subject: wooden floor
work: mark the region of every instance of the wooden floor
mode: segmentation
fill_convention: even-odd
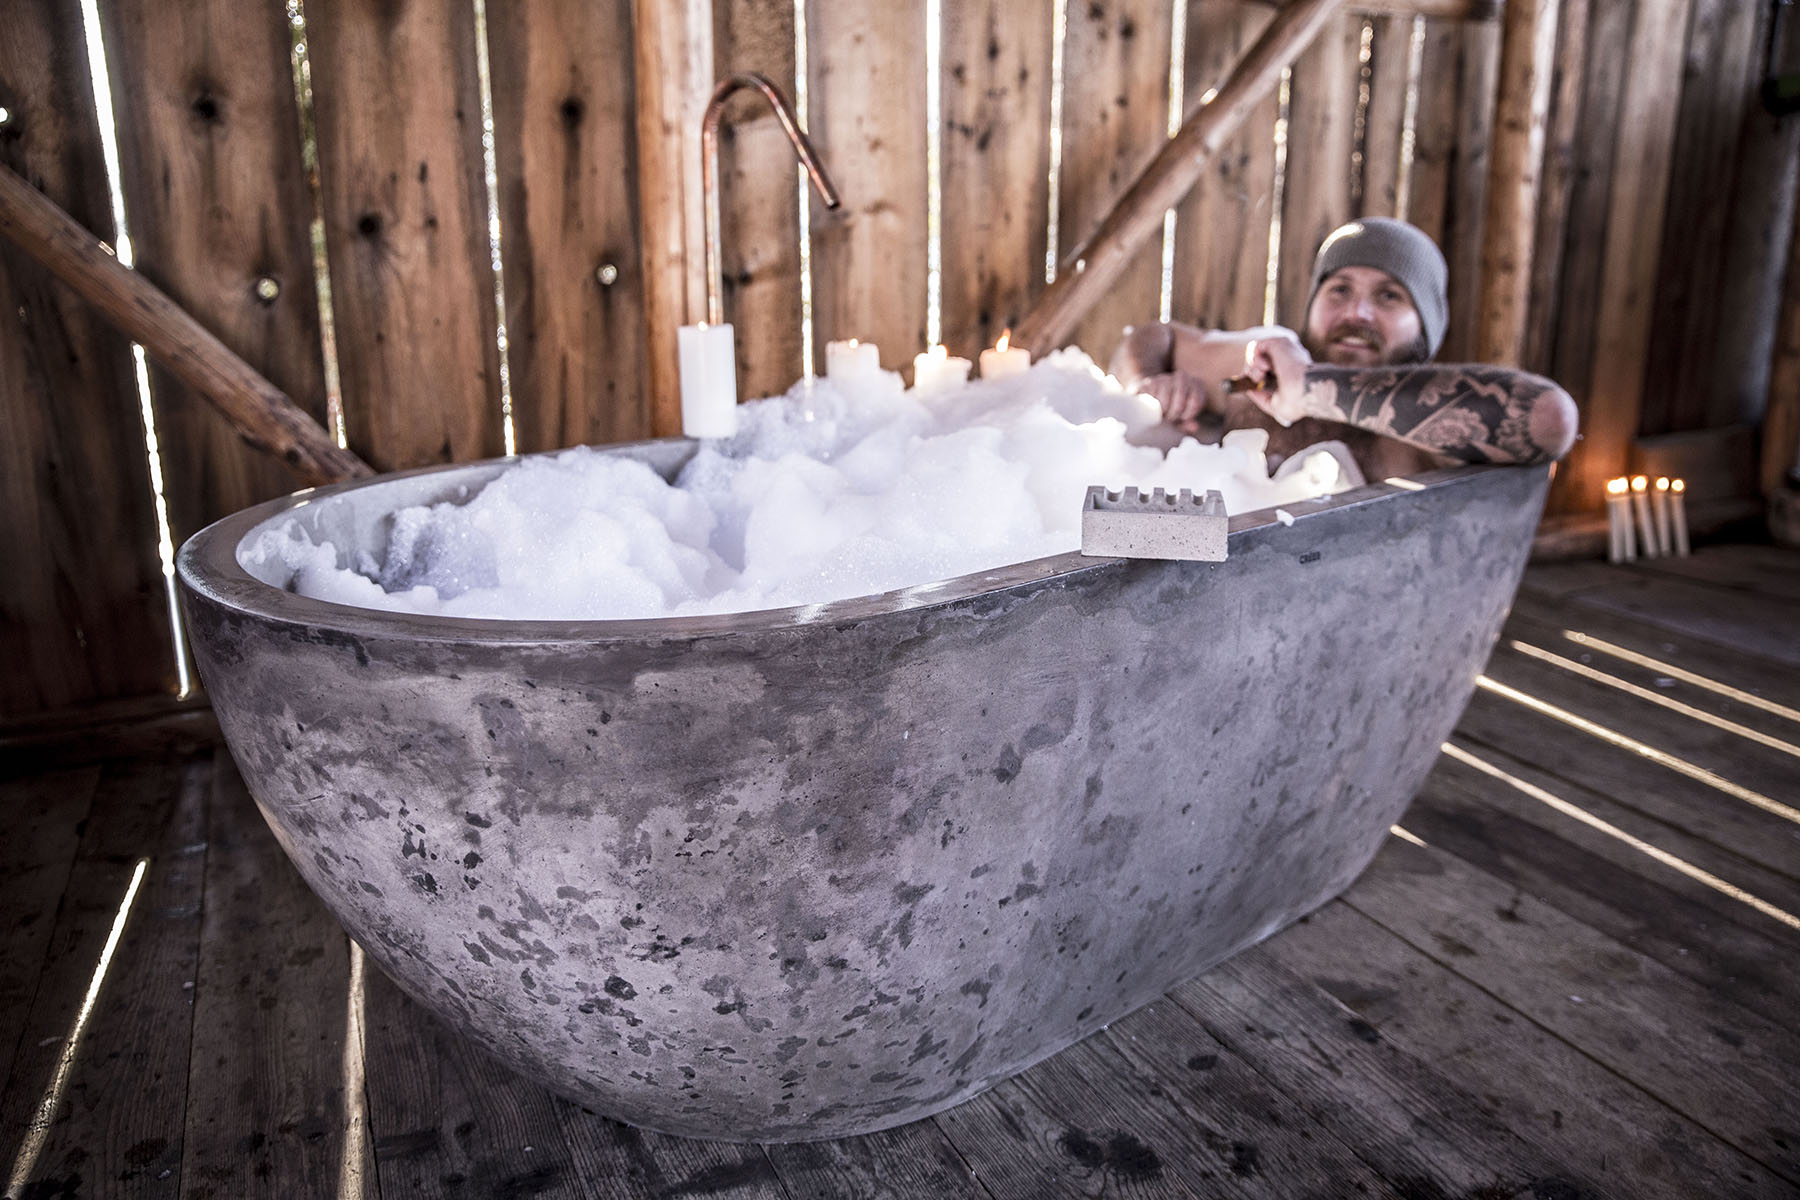
[[[253,1197],[1018,1197],[1096,1196],[1680,1198],[1800,1194],[1800,553],[1733,545],[1661,565],[1534,567],[1477,698],[1423,792],[1363,879],[1309,919],[991,1092],[935,1119],[861,1139],[783,1146],[716,1145],[642,1132],[590,1114],[498,1066],[420,1013],[356,952],[283,860],[225,754],[195,738],[139,736],[132,757],[94,763],[40,747],[0,762],[0,948],[0,1149],[11,1195]],[[102,980],[96,973],[125,902],[129,908]]]

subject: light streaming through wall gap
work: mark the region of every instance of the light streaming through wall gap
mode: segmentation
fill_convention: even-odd
[[[340,448],[348,448],[347,432],[335,333],[335,319],[325,238],[322,194],[319,176],[315,116],[303,0],[285,0],[290,32],[290,58],[300,130],[303,169],[310,203],[309,238],[319,322],[328,432]]]
[[[184,626],[179,608],[175,576],[175,554],[163,483],[164,478],[152,391],[143,347],[133,341],[132,346],[147,469],[151,487],[158,556],[162,574],[179,698],[187,698],[193,690]],[[121,183],[121,172],[113,102],[103,33],[95,0],[82,0],[81,12],[95,108],[116,235],[114,253],[121,265],[133,267],[133,255]]]
[[[495,335],[498,359],[503,451],[506,456],[517,454],[511,383],[497,171],[497,163],[487,22],[485,0],[473,0],[478,81],[480,96],[483,162],[490,257],[495,305],[496,323]]]

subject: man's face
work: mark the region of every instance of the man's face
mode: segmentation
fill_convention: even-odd
[[[1423,361],[1430,356],[1419,315],[1406,288],[1385,272],[1365,266],[1345,266],[1325,278],[1313,298],[1302,333],[1302,342],[1317,360],[1343,366],[1369,366]]]

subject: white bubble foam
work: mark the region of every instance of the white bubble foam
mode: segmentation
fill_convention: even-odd
[[[341,570],[336,547],[313,544],[292,521],[264,534],[245,557],[283,562],[301,594],[351,605],[457,616],[521,619],[608,619],[732,612],[820,603],[917,585],[1078,549],[1081,505],[1088,486],[1220,490],[1231,513],[1266,508],[1344,489],[1362,481],[1342,447],[1330,444],[1293,457],[1270,478],[1261,431],[1233,431],[1216,447],[1187,439],[1165,453],[1134,441],[1160,426],[1156,401],[1123,388],[1077,350],[1050,354],[1021,375],[949,388],[920,399],[892,373],[862,378],[847,392],[827,379],[800,383],[784,396],[743,404],[736,436],[703,444],[672,486],[642,463],[584,448],[519,461],[465,502],[403,509],[392,514],[385,558]]]

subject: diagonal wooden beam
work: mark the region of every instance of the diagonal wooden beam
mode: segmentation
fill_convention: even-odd
[[[1085,244],[1066,257],[1055,282],[1046,289],[1014,329],[1012,343],[1030,348],[1035,356],[1055,348],[1070,336],[1082,317],[1112,285],[1140,247],[1162,229],[1164,213],[1186,195],[1257,104],[1277,84],[1281,71],[1305,50],[1345,0],[1294,0],[1281,9],[1233,70],[1212,101],[1190,110],[1179,132],[1151,160]]]
[[[283,392],[233,352],[144,276],[119,262],[108,247],[17,173],[0,165],[0,235],[14,243],[91,304],[160,363],[214,406],[250,445],[276,456],[304,483],[314,485],[370,476],[374,471],[355,454],[337,446],[325,430]]]

